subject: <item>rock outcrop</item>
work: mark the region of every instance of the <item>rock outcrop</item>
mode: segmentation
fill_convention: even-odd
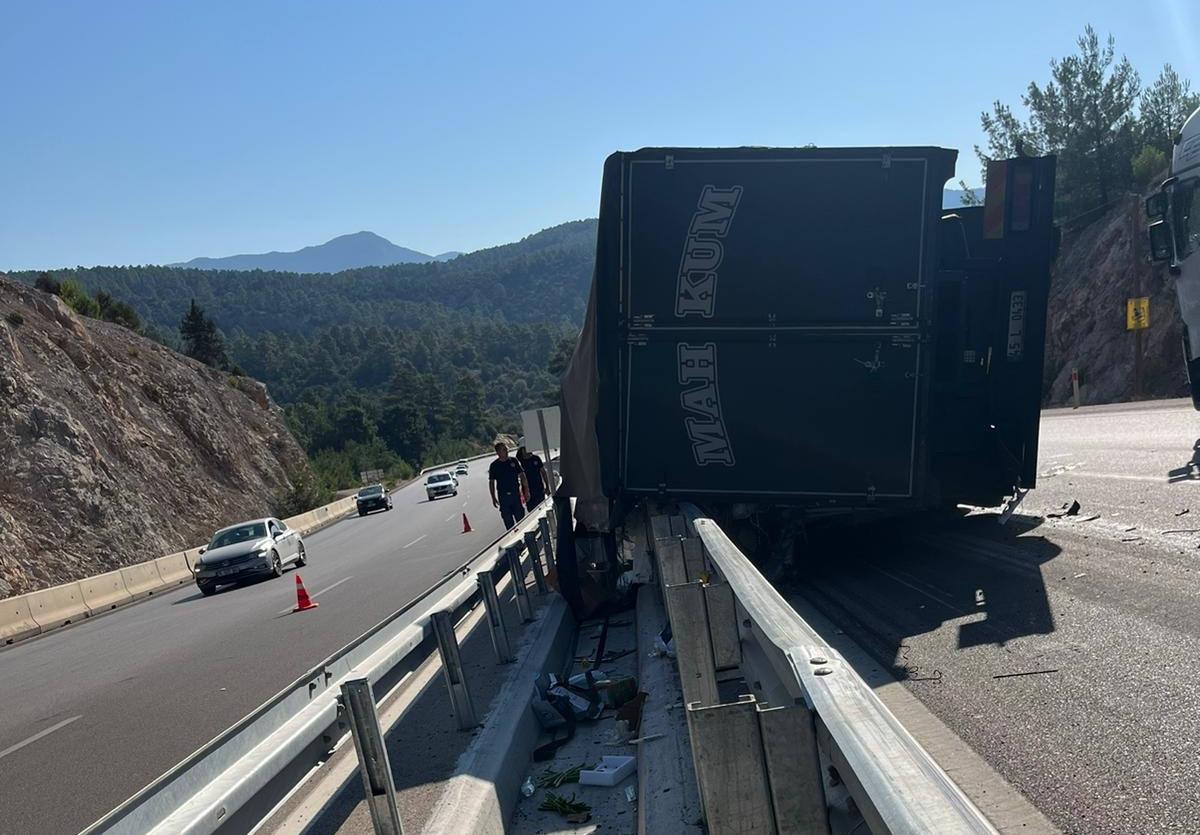
[[[288,473],[307,466],[304,455],[261,383],[212,369],[119,326],[78,316],[59,299],[0,276],[0,598],[84,577],[196,545],[221,525],[269,513],[274,495],[287,483]]]
[[[1071,368],[1079,368],[1083,404],[1093,404],[1126,401],[1135,398],[1135,362],[1136,336],[1126,329],[1126,299],[1145,296],[1150,298],[1149,328],[1142,332],[1142,399],[1184,396],[1188,394],[1182,350],[1182,332],[1174,286],[1166,268],[1149,262],[1146,223],[1141,199],[1132,195],[1119,201],[1100,217],[1080,229],[1065,232],[1051,285],[1043,394],[1044,405],[1066,405],[1072,401]]]

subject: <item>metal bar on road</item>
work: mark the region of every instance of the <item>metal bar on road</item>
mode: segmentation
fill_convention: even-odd
[[[528,552],[535,581],[539,594],[546,594],[548,591],[538,543],[538,535],[536,531],[530,531],[524,535],[524,541]]]
[[[341,686],[341,702],[349,720],[364,790],[376,835],[402,835],[402,828],[396,798],[396,792],[385,743],[380,727],[371,685],[366,675],[345,680]]]
[[[526,587],[525,572],[521,560],[519,546],[513,545],[506,550],[506,556],[508,563],[518,610],[523,622],[529,622],[533,620],[532,608]]]
[[[698,582],[670,586],[666,588],[667,605],[685,704],[697,703],[704,706],[717,704],[719,699],[711,639],[706,611],[703,586]]]
[[[553,539],[551,534],[550,525],[549,514],[540,517],[539,522],[539,530],[545,550],[545,560],[548,569],[553,569],[554,565],[554,554]]]
[[[827,835],[830,831],[828,810],[812,712],[802,704],[788,706],[766,707],[759,702],[758,713],[763,750],[778,835]]]
[[[503,664],[512,662],[515,658],[511,648],[501,605],[498,597],[494,578],[490,570],[477,573],[478,583],[485,608],[487,622],[497,662]]]
[[[714,835],[749,832],[773,835],[776,831],[768,781],[762,750],[762,741],[756,702],[753,696],[742,696],[736,703],[709,706],[693,703],[687,704],[687,721],[692,743],[695,772],[708,831]]]
[[[460,730],[466,730],[476,727],[477,721],[472,702],[463,671],[457,638],[451,613],[446,611],[433,612],[431,618],[453,711]]]

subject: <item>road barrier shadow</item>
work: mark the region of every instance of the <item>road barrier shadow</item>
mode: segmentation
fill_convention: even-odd
[[[1041,517],[1015,514],[1004,527],[998,524],[996,514],[988,513],[955,518],[943,516],[935,520],[925,517],[847,527],[832,526],[810,534],[801,560],[783,584],[810,600],[835,623],[850,631],[880,659],[891,663],[898,679],[935,677],[935,672],[915,665],[908,656],[906,638],[944,628],[946,622],[961,621],[957,627],[957,650],[984,645],[1002,646],[1018,638],[1054,633],[1055,625],[1041,568],[1060,554],[1062,548],[1033,533],[1044,521]]]

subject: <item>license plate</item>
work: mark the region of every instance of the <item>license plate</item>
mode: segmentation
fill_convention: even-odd
[[[228,576],[234,574],[238,572],[238,568],[227,568],[218,570],[217,576]]]

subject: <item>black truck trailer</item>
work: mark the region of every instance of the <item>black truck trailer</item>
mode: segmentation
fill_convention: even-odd
[[[907,512],[962,503],[990,505],[1035,484],[1048,285],[1057,239],[1052,223],[1055,158],[1019,158],[991,164],[984,206],[942,210],[943,187],[954,173],[956,151],[931,147],[820,149],[731,148],[723,149],[652,148],[612,154],[604,166],[595,270],[586,321],[563,385],[562,496],[579,497],[584,524],[603,527],[609,508],[652,496],[720,503],[787,504],[822,512],[873,509]]]

